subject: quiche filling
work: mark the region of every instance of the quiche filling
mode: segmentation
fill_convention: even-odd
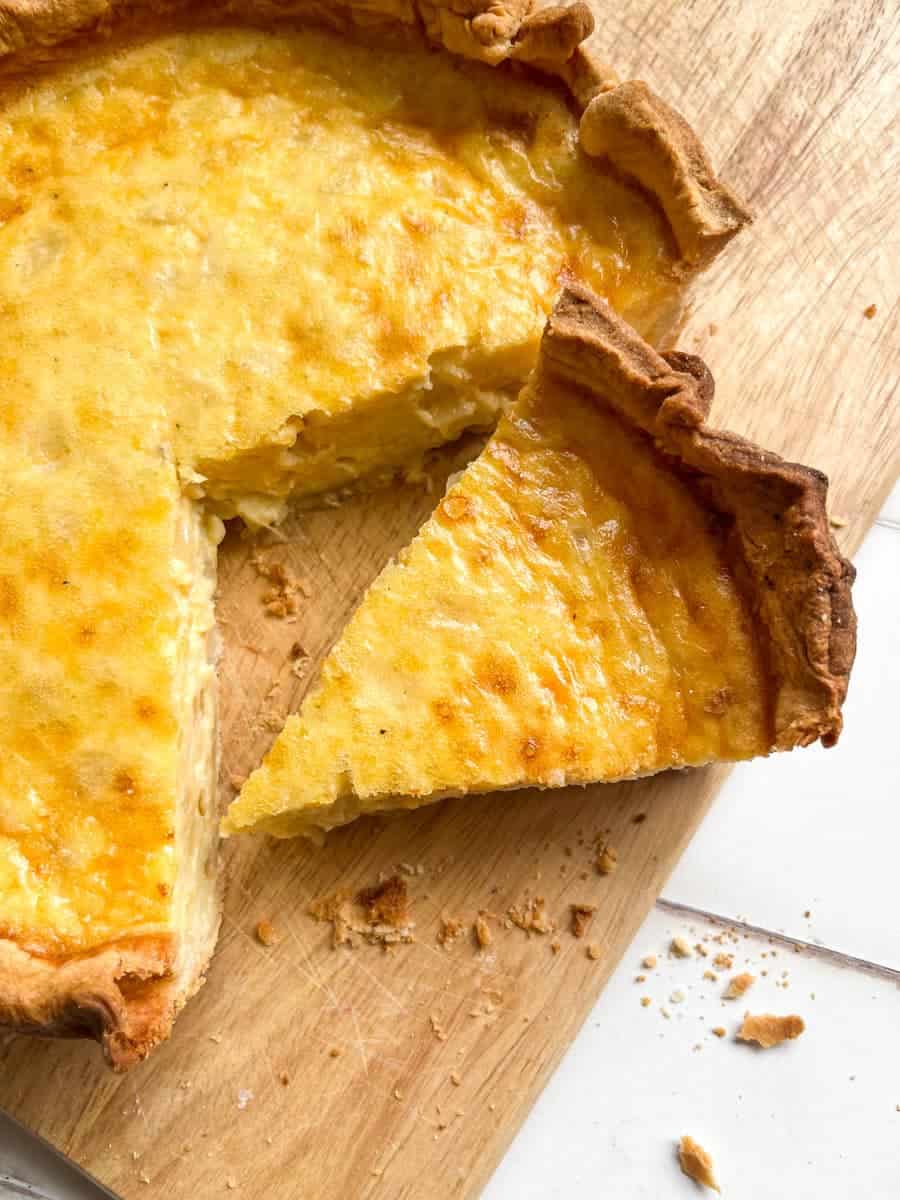
[[[584,278],[645,334],[672,316],[676,295],[671,236],[655,205],[582,152],[577,119],[560,90],[420,49],[374,50],[319,31],[188,30],[103,52],[50,72],[4,102],[0,121],[0,248],[28,288],[29,304],[13,305],[4,293],[4,343],[33,348],[19,371],[32,403],[72,387],[72,364],[52,351],[60,329],[97,346],[111,343],[132,363],[136,388],[166,408],[176,461],[193,495],[209,497],[220,514],[272,520],[287,497],[340,488],[360,477],[396,470],[471,427],[491,428],[532,367],[540,331],[563,277]]]
[[[595,397],[543,379],[539,388],[524,391],[479,458],[452,487],[412,544],[375,582],[323,666],[320,682],[286,726],[262,767],[251,776],[225,820],[227,833],[249,828],[280,836],[313,836],[368,812],[414,806],[452,794],[615,780],[711,761],[748,758],[769,751],[773,738],[766,672],[752,616],[726,556],[724,530],[711,525],[711,514],[643,433],[630,429]]]

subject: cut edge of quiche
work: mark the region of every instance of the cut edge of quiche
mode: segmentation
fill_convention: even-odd
[[[270,21],[309,20],[340,31],[368,35],[399,33],[492,66],[509,61],[563,80],[581,113],[582,147],[655,196],[671,228],[679,251],[678,268],[686,279],[708,263],[750,218],[731,192],[717,181],[700,144],[687,125],[640,82],[622,82],[581,44],[594,25],[585,4],[534,11],[531,0],[510,0],[502,5],[476,0],[469,4],[405,0],[335,4],[238,0],[222,5],[117,0],[0,0],[0,75],[28,77],[29,69],[78,57],[82,44],[132,26],[162,29],[178,9],[201,19]],[[214,681],[206,660],[198,668],[194,652],[207,656],[211,597],[204,589],[214,552],[204,529],[181,564],[199,598],[197,612],[180,617],[177,652],[180,693],[171,706],[181,725],[174,815],[179,859],[173,892],[171,920],[161,932],[131,931],[78,952],[34,950],[15,936],[0,937],[0,1025],[25,1031],[97,1037],[114,1067],[128,1067],[168,1035],[177,1010],[202,982],[215,943],[220,902],[215,870],[215,712]],[[188,502],[185,521],[199,529],[199,512]],[[102,719],[116,719],[112,707]]]
[[[855,571],[837,550],[826,518],[826,477],[706,424],[714,384],[702,360],[683,353],[657,354],[589,290],[574,285],[565,290],[547,325],[535,374],[482,453],[454,484],[414,541],[375,581],[323,664],[320,679],[230,808],[222,829],[313,837],[362,815],[470,793],[615,781],[713,761],[733,761],[837,738],[856,641],[851,589]]]

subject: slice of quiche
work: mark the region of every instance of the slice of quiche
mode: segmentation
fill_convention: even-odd
[[[584,4],[532,12],[531,0],[379,0],[195,3],[181,0],[0,0],[0,672],[0,1026],[98,1036],[115,1066],[135,1061],[168,1032],[175,1012],[201,980],[216,936],[215,723],[211,633],[216,514],[262,523],[278,518],[287,501],[390,476],[469,428],[490,429],[526,379],[560,278],[585,278],[651,338],[674,321],[686,284],[745,223],[745,210],[716,179],[693,133],[641,83],[622,83],[580,46],[593,21]]]
[[[743,759],[814,742],[835,743],[856,643],[850,593],[854,568],[837,553],[826,518],[824,477],[705,424],[713,383],[701,360],[683,354],[658,355],[589,290],[569,287],[546,327],[537,371],[482,453],[449,490],[414,542],[377,579],[324,663],[320,681],[231,806],[223,828],[315,837],[364,813],[414,807],[447,796],[533,786],[548,787],[628,779],[672,768]]]

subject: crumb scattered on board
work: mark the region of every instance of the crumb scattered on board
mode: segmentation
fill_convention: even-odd
[[[546,910],[545,902],[543,897],[535,897],[519,905],[511,905],[507,911],[508,918],[514,925],[528,933],[535,933],[544,935],[555,932],[556,925]]]
[[[711,1031],[717,1038],[724,1038],[727,1032],[724,1026],[714,1026]]]
[[[351,892],[342,890],[313,901],[307,908],[308,915],[318,921],[332,924],[332,946],[355,946],[357,937],[366,942],[386,948],[397,943],[411,943],[414,939],[406,881],[396,874],[386,879],[359,891],[354,899]]]
[[[596,905],[581,903],[570,904],[570,926],[572,934],[577,938],[583,938],[590,924],[596,909]]]
[[[597,851],[595,861],[596,872],[603,876],[608,876],[616,870],[618,865],[618,854],[616,850],[602,840],[598,840],[597,845]]]
[[[473,928],[475,939],[479,949],[485,949],[491,945],[493,940],[491,931],[487,921],[487,917],[485,913],[479,913],[474,921]]]
[[[446,948],[451,945],[462,935],[465,929],[465,924],[462,920],[451,918],[441,917],[437,934],[437,938],[438,944]]]
[[[670,954],[679,958],[687,958],[692,957],[693,953],[691,946],[687,939],[681,936],[674,937],[670,944]]]
[[[271,947],[277,944],[280,940],[280,935],[270,921],[266,919],[262,919],[257,922],[255,929],[255,934],[258,941],[265,947]]]
[[[655,968],[657,964],[657,956],[652,954],[644,956],[641,961],[641,966],[644,968],[649,970]]]
[[[877,313],[877,305],[873,303],[867,306],[863,311],[863,316],[869,320],[873,319]]]
[[[300,604],[298,596],[308,597],[310,593],[308,587],[283,564],[276,562],[267,562],[258,551],[250,556],[250,562],[259,577],[267,580],[272,585],[263,593],[262,602],[265,612],[272,617],[283,619],[296,616],[299,611]]]
[[[593,961],[600,960],[602,953],[601,949],[597,943],[592,942],[588,946],[586,950],[587,957]]]
[[[829,523],[832,528],[838,529],[842,529],[847,527],[849,523],[846,517],[833,514],[829,516]]]
[[[690,1136],[686,1135],[681,1138],[678,1149],[678,1156],[681,1169],[684,1174],[698,1183],[719,1193],[720,1189],[715,1177],[713,1160],[707,1151]]]
[[[732,978],[723,994],[723,998],[730,1000],[739,998],[745,994],[755,981],[755,977],[747,971],[737,975]]]
[[[747,1012],[737,1035],[738,1040],[755,1043],[765,1050],[779,1045],[788,1040],[796,1039],[805,1031],[805,1023],[799,1015],[778,1016],[770,1014],[753,1015]]]

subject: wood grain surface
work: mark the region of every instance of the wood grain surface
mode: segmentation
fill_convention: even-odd
[[[230,879],[222,940],[206,986],[181,1017],[172,1040],[126,1077],[108,1074],[94,1046],[7,1039],[0,1046],[0,1103],[125,1196],[196,1200],[232,1190],[253,1200],[476,1197],[601,990],[715,794],[723,772],[703,770],[605,788],[450,802],[393,821],[364,821],[333,836],[321,852],[302,844],[236,839],[225,848]],[[703,282],[679,344],[706,357],[718,381],[713,419],[832,477],[832,512],[848,520],[838,538],[852,553],[898,472],[900,332],[898,214],[900,203],[900,11],[895,4],[845,1],[596,0],[598,46],[624,75],[645,78],[701,131],[721,174],[752,204],[757,219]],[[220,609],[226,648],[222,672],[225,759],[222,795],[259,760],[284,712],[297,706],[324,653],[373,576],[430,512],[452,462],[435,466],[432,491],[410,486],[293,520],[261,553],[266,561],[287,563],[309,586],[295,622],[265,617],[260,600],[266,585],[248,559],[254,544],[233,534],[222,555]],[[388,952],[369,946],[333,951],[327,930],[305,914],[309,900],[340,887],[359,888],[402,862],[424,870],[408,879],[418,940]],[[560,929],[557,955],[546,937],[494,925],[494,945],[479,954],[468,935],[444,950],[435,940],[441,914],[471,921],[479,908],[501,913],[527,895],[541,895]],[[603,878],[592,870],[589,838],[606,829],[619,854],[619,871]],[[568,933],[567,908],[575,901],[599,906],[586,940]],[[266,948],[252,934],[259,918],[271,920],[282,940]]]

